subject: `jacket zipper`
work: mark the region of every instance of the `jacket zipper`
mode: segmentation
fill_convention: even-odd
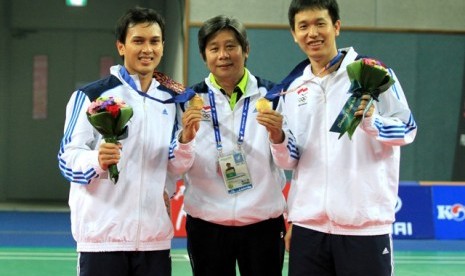
[[[144,177],[144,168],[142,168],[141,173],[141,180],[139,183],[139,189],[138,210],[138,223],[136,239],[136,251],[138,251],[140,246],[140,242],[141,222],[141,213],[140,215],[141,209],[141,198],[142,188]],[[143,97],[143,112],[144,116],[142,124],[143,125],[142,136],[145,140],[146,134],[147,115],[146,108],[146,97]],[[147,151],[143,150],[141,158],[142,162],[142,167],[144,167],[145,154],[143,154]]]
[[[329,219],[328,198],[328,191],[329,187],[328,186],[328,168],[326,165],[325,170],[325,198],[324,196],[325,204],[326,215],[328,218],[329,223],[328,226],[328,232],[331,233],[333,232],[331,219]],[[325,87],[322,87],[324,100],[324,125],[326,128],[327,122],[328,113],[327,100],[327,96]],[[325,153],[325,160],[327,164],[327,162],[329,153],[328,152],[329,145],[328,142],[328,136],[329,132],[325,132],[325,149],[324,147]],[[327,84],[326,87],[329,87],[329,84]],[[330,81],[329,79],[328,82]]]
[[[235,139],[235,133],[234,129],[235,121],[235,111],[237,107],[238,102],[242,100],[243,97],[241,97],[236,103],[232,111],[233,114],[232,119],[232,127],[233,131],[231,132],[233,136],[233,139]],[[235,194],[234,196],[233,213],[232,211],[233,218],[232,216],[233,226],[237,225],[236,224],[236,214],[237,198],[237,194]]]

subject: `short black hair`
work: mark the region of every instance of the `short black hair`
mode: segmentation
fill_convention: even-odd
[[[205,62],[206,56],[205,52],[206,46],[208,42],[212,36],[220,31],[227,29],[232,30],[234,33],[236,38],[239,42],[243,51],[247,52],[249,44],[247,37],[246,30],[243,24],[238,20],[234,18],[223,15],[219,15],[212,18],[204,22],[198,32],[198,42],[199,50]]]
[[[120,42],[124,44],[126,37],[128,28],[133,26],[137,24],[144,23],[146,22],[150,24],[158,24],[161,30],[162,34],[162,40],[164,43],[165,34],[164,36],[165,28],[165,21],[162,15],[156,11],[152,9],[139,7],[129,9],[123,16],[121,16],[117,22],[115,30],[116,39]]]
[[[292,1],[289,7],[288,14],[288,18],[291,29],[294,30],[295,26],[295,15],[300,12],[305,10],[312,9],[320,9],[322,10],[327,9],[330,16],[334,25],[338,19],[340,21],[339,8],[338,4],[336,0],[292,0]]]

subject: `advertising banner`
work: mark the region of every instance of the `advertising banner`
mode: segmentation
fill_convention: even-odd
[[[465,239],[465,188],[462,186],[436,186],[402,185],[399,186],[399,194],[396,206],[396,220],[392,227],[393,239]],[[175,237],[186,237],[185,226],[185,220],[186,214],[183,209],[183,194],[185,187],[182,181],[178,181],[178,187],[176,195],[171,200],[171,216],[175,231]],[[289,183],[282,192],[287,196],[289,187]]]
[[[431,187],[427,187],[408,185],[400,185],[399,188],[398,200],[396,206],[396,220],[393,225],[393,239],[433,239],[435,234],[433,224],[433,211],[431,197]]]
[[[435,232],[436,239],[465,239],[465,188],[462,186],[432,186],[432,192]]]
[[[184,205],[183,204],[183,200],[184,196],[183,195],[185,188],[182,180],[177,181],[177,191],[175,195],[171,200],[171,218],[174,228],[174,237],[186,237],[185,224],[186,218],[186,214],[183,209]]]

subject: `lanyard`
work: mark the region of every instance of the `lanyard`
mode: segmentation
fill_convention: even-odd
[[[339,51],[338,50],[338,54],[326,64],[324,68],[312,77],[309,79],[305,81],[297,87],[296,88],[285,91],[280,91],[279,95],[284,95],[295,91],[301,87],[302,86],[310,82],[320,75],[334,66],[345,56]]]
[[[220,131],[218,117],[216,109],[216,105],[214,95],[211,89],[209,87],[208,91],[210,106],[211,106],[212,120],[215,136],[216,143],[218,152],[221,152],[222,150],[221,136]],[[244,141],[245,129],[247,119],[250,100],[250,97],[246,97],[244,100],[244,105],[243,107],[241,120],[238,139],[236,143],[240,146]]]
[[[153,97],[144,92],[141,91],[137,89],[137,86],[133,79],[130,76],[128,72],[124,66],[121,66],[120,70],[120,74],[124,81],[125,81],[140,95],[144,97],[146,97],[152,100],[159,102],[163,104],[169,103],[173,103],[175,102],[175,98],[171,98],[166,100],[161,100]]]

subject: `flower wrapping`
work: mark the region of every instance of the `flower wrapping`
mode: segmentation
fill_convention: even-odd
[[[100,97],[92,102],[87,111],[87,117],[90,123],[102,136],[105,142],[118,144],[118,141],[127,137],[127,124],[133,115],[133,111],[131,107],[127,106],[123,100],[111,97]],[[115,163],[108,168],[111,180],[116,184],[119,177],[119,172]]]
[[[378,99],[380,94],[386,91],[395,81],[389,74],[384,64],[378,60],[367,58],[363,58],[353,62],[347,66],[347,73],[351,83],[351,86],[348,92],[352,94],[347,101],[329,131],[340,133],[338,140],[347,132],[349,139],[351,139],[357,127],[360,123],[362,119],[373,103],[373,100],[379,101]],[[354,114],[361,102],[361,98],[364,94],[372,96],[363,113],[363,116],[355,116]]]

